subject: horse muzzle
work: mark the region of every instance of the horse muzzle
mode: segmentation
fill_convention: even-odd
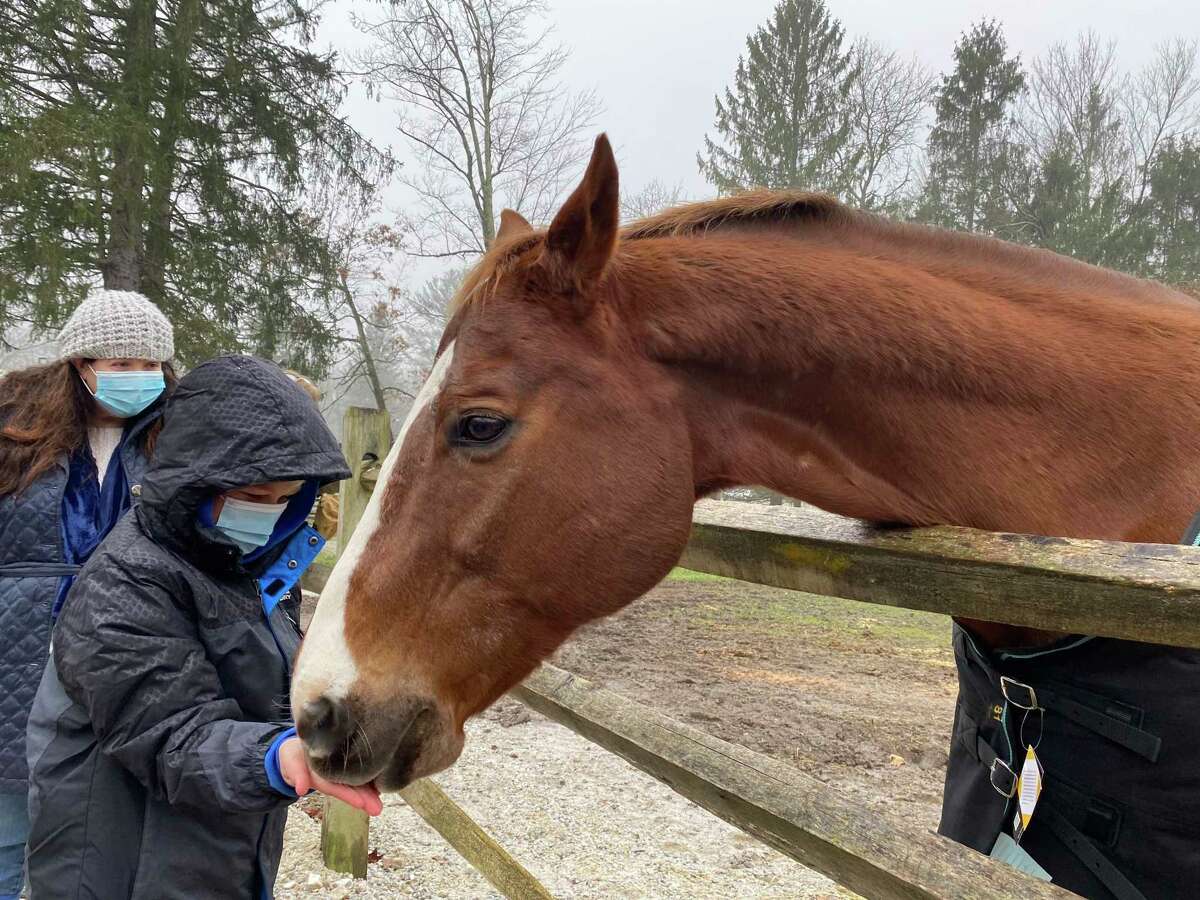
[[[355,785],[374,781],[381,790],[399,790],[417,778],[434,773],[452,764],[462,750],[462,740],[430,699],[413,697],[391,703],[386,710],[371,709],[351,696],[344,698],[322,695],[304,704],[296,719],[297,732],[305,747],[310,764],[317,773],[328,780]]]

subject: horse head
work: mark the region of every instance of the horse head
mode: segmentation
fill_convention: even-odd
[[[385,463],[369,506],[324,589],[297,663],[292,696],[299,732],[317,769],[334,779],[394,789],[450,765],[463,749],[463,723],[520,681],[582,624],[613,612],[648,590],[669,572],[687,540],[695,491],[687,426],[671,384],[650,361],[632,352],[616,308],[620,293],[611,269],[618,238],[618,172],[609,142],[601,135],[584,178],[544,232],[537,232],[517,213],[505,209],[495,244],[463,284],[431,374],[413,405]]]

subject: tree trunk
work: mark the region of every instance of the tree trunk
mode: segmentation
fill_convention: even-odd
[[[156,7],[156,0],[131,0],[122,35],[125,55],[122,71],[119,101],[113,111],[116,134],[113,145],[112,186],[108,251],[103,273],[105,288],[136,290],[140,287],[143,243],[144,190],[150,126],[148,121],[153,90]]]
[[[356,328],[357,339],[378,411],[387,412],[386,400],[366,331],[363,319],[355,304],[352,292],[349,290],[345,275],[340,277],[340,285],[346,303]]]
[[[496,234],[493,189],[490,177],[484,184],[481,194],[482,203],[481,224],[485,247],[490,247],[494,241]]]
[[[156,152],[150,168],[150,189],[146,233],[146,243],[140,282],[142,292],[158,304],[165,298],[167,256],[171,240],[172,202],[177,162],[177,148],[185,118],[191,72],[190,53],[199,23],[201,0],[180,0],[170,45],[170,70]]]

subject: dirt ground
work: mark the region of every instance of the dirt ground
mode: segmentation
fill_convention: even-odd
[[[685,800],[666,786],[555,723],[506,700],[466,725],[467,743],[461,760],[434,779],[451,798],[540,881],[555,900],[854,900],[855,896]],[[320,849],[321,800],[309,796],[290,811],[276,894],[277,900],[401,900],[503,900],[498,893],[397,795],[384,795],[384,813],[370,822],[368,877],[359,881],[322,869]]]
[[[802,594],[734,581],[686,579],[690,573],[679,574],[621,613],[580,633],[558,653],[557,664],[631,698],[662,710],[716,736],[783,760],[845,792],[867,807],[888,810],[923,828],[936,829],[956,688],[947,617]]]

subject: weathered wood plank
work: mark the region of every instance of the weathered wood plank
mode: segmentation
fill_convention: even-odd
[[[915,529],[874,527],[809,508],[767,507],[743,503],[707,501],[696,505],[692,536],[680,564],[691,569],[794,590],[1050,630],[1105,636],[1200,648],[1200,550],[1182,546],[1075,540],[987,532],[949,527]]]
[[[301,581],[303,589],[319,595],[328,580],[332,567],[328,565],[314,563],[305,571]]]
[[[538,880],[477,824],[430,779],[420,779],[399,792],[409,806],[432,827],[501,894],[510,900],[551,900],[552,896]]]
[[[339,800],[325,797],[321,826],[321,849],[324,866],[330,870],[365,879],[368,871],[369,839],[369,822],[365,813]]]
[[[389,453],[392,438],[389,413],[369,408],[352,407],[346,411],[343,421],[343,450],[353,472],[352,477],[341,483],[340,502],[340,526],[339,545],[345,546],[370,500],[380,463]]]
[[[809,867],[872,900],[899,898],[1068,898],[1074,894],[1033,879],[936,834],[916,831],[890,818],[838,799],[829,787],[795,769],[747,749],[720,740],[603,689],[565,671],[545,665],[511,692],[517,699],[633,764],[695,803]]]
[[[341,483],[339,537],[339,551],[346,546],[369,501],[373,485],[364,484],[361,477],[364,470],[370,469],[387,456],[391,441],[391,427],[388,413],[372,409],[353,407],[346,411],[343,422],[343,447],[346,458],[353,470],[353,476]],[[369,835],[369,818],[367,814],[333,798],[325,797],[321,844],[324,864],[329,869],[363,878],[367,875]]]

